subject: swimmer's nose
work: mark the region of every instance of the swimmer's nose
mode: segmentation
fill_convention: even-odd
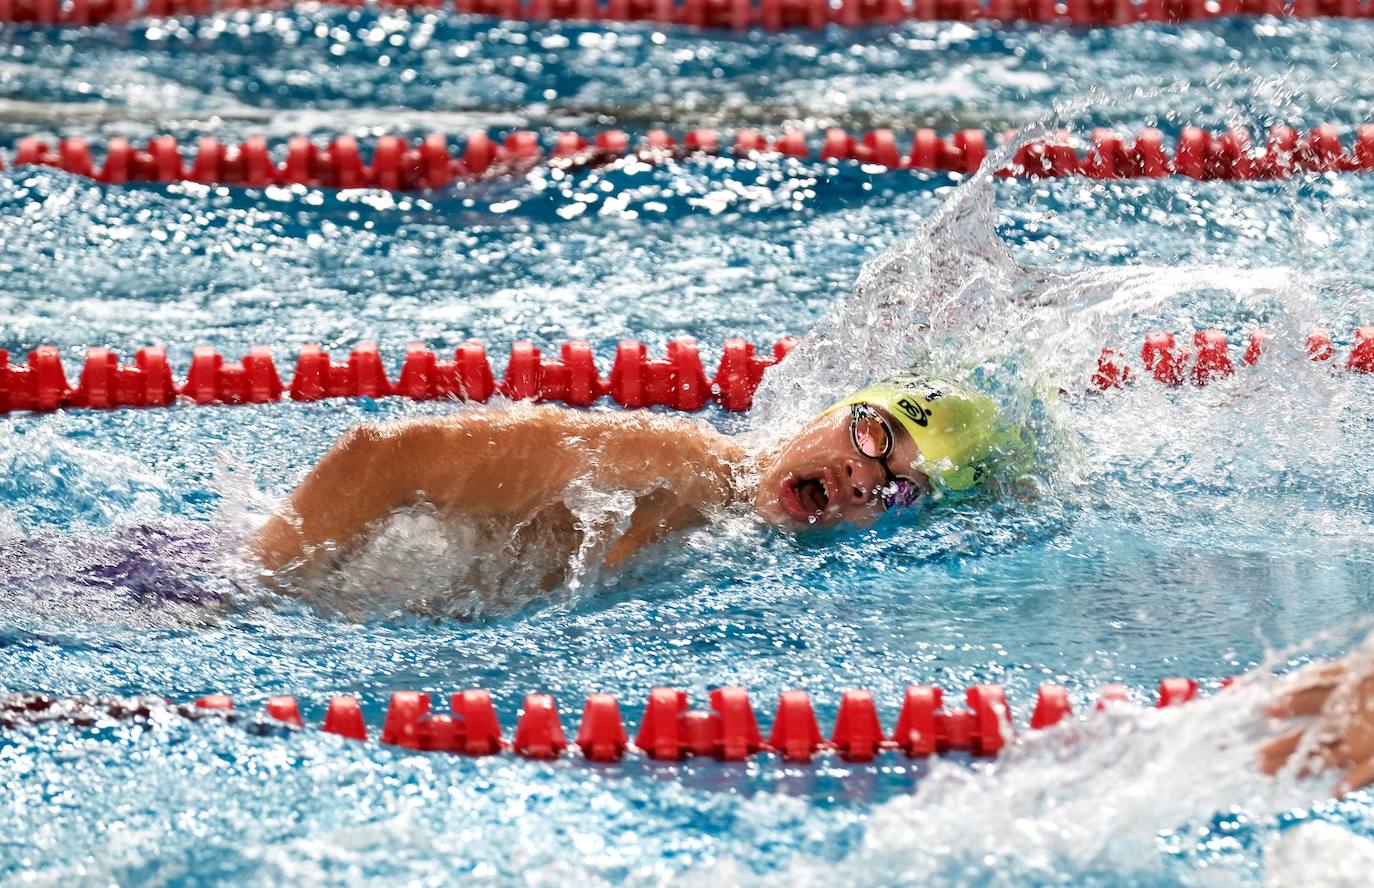
[[[885,478],[876,461],[866,460],[862,462],[851,459],[845,463],[845,474],[851,498],[856,504],[866,505],[874,499]]]

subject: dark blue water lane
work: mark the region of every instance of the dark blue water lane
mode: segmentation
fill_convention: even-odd
[[[6,28],[0,94],[13,103],[0,108],[0,134],[131,135],[214,133],[233,140],[256,133],[330,135],[341,131],[454,132],[490,126],[800,126],[979,128],[995,132],[1044,119],[1057,103],[1092,100],[1072,121],[1080,127],[1159,125],[1169,131],[1188,124],[1221,128],[1240,122],[1353,125],[1368,122],[1374,97],[1366,69],[1372,24],[1363,21],[1240,18],[1180,27],[1082,29],[913,22],[894,29],[734,34],[642,25],[541,24],[325,7],[272,13],[233,13],[202,19],[152,20],[115,28],[78,29]]]
[[[9,416],[0,420],[0,688],[61,694],[231,695],[248,711],[276,693],[295,693],[313,723],[333,693],[359,693],[375,729],[391,690],[489,687],[509,728],[526,692],[553,692],[571,730],[586,692],[612,691],[633,724],[651,686],[683,686],[698,706],[720,684],[748,685],[766,725],[780,691],[807,687],[828,730],[843,689],[869,688],[890,727],[907,683],[1003,683],[1021,724],[1042,681],[1061,682],[1084,712],[1104,682],[1123,682],[1143,701],[1162,675],[1195,676],[1214,702],[1191,711],[1097,721],[1084,742],[1030,749],[998,769],[889,760],[876,767],[627,763],[616,767],[414,755],[309,731],[263,735],[208,721],[0,733],[0,872],[7,878],[171,884],[383,883],[604,884],[1254,884],[1284,875],[1270,848],[1305,819],[1344,824],[1310,865],[1333,874],[1374,832],[1367,795],[1330,807],[1292,799],[1248,770],[1249,722],[1214,689],[1278,651],[1281,667],[1350,648],[1374,608],[1373,383],[1306,360],[1301,339],[1324,324],[1344,350],[1355,324],[1374,322],[1371,179],[1333,174],[1280,183],[996,181],[991,217],[950,220],[975,243],[997,236],[1020,264],[1021,300],[981,293],[1024,322],[968,329],[965,355],[1011,355],[979,370],[1000,392],[1044,384],[1029,371],[1052,369],[1040,486],[1023,496],[975,498],[824,538],[789,538],[732,513],[573,589],[472,587],[473,610],[440,616],[395,607],[397,594],[440,595],[464,558],[424,516],[392,528],[395,549],[330,578],[306,601],[265,591],[237,548],[254,523],[350,425],[461,410],[394,400]],[[45,168],[0,171],[0,349],[58,345],[72,378],[87,346],[165,345],[178,369],[202,342],[233,356],[267,343],[284,367],[305,341],[339,351],[375,339],[394,373],[407,342],[445,349],[477,336],[499,357],[511,341],[591,340],[605,371],[617,339],[697,336],[710,363],[727,335],[765,343],[810,329],[853,285],[864,263],[931,217],[960,184],[954,177],[835,164],[720,159],[516,178],[409,195],[188,186],[107,188]],[[782,37],[479,22],[452,18],[313,9],[71,32],[4,29],[0,134],[268,134],[402,131],[694,122],[1015,125],[1099,86],[1108,98],[1062,119],[1074,124],[1363,122],[1371,97],[1361,58],[1369,23],[1247,20],[1193,27],[1088,31],[948,25]],[[1146,330],[1210,327],[1240,342],[1258,325],[1275,333],[1264,361],[1206,389],[1152,385],[1089,396],[1083,386],[1103,343],[1137,349]],[[733,432],[752,421],[710,407],[699,418]],[[1187,77],[1191,90],[1152,91]]]

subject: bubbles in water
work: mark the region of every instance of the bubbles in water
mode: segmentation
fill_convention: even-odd
[[[1274,724],[1260,713],[1282,685],[1264,668],[1206,699],[1164,709],[1147,709],[1121,702],[1041,732],[1023,734],[994,762],[973,764],[936,759],[910,795],[882,803],[869,817],[861,844],[837,863],[802,858],[761,883],[813,885],[920,884],[973,881],[990,885],[1059,884],[1067,880],[1077,885],[1250,883],[1263,873],[1266,884],[1285,884],[1283,874],[1317,863],[1312,852],[1339,851],[1341,859],[1322,876],[1337,884],[1371,854],[1369,842],[1318,818],[1340,819],[1342,810],[1363,804],[1362,795],[1344,803],[1326,803],[1333,777],[1295,778],[1296,765],[1273,779],[1256,777],[1256,748],[1274,734]],[[740,871],[732,861],[698,872],[707,881]],[[1360,657],[1374,653],[1372,636]]]
[[[1366,183],[1342,175],[1281,183],[997,181],[986,171],[955,190],[942,175],[872,173],[848,164],[724,159],[531,178],[412,196],[100,187],[47,170],[5,171],[4,347],[53,340],[77,361],[84,345],[166,342],[179,362],[202,339],[226,350],[318,340],[337,352],[374,336],[391,356],[417,337],[440,349],[477,335],[492,344],[590,338],[605,357],[617,338],[696,334],[708,351],[729,334],[765,342],[815,326],[812,337],[766,379],[755,415],[710,421],[779,436],[858,385],[917,360],[971,377],[1042,432],[1044,463],[1033,497],[976,497],[858,531],[788,539],[733,513],[609,571],[597,567],[631,508],[625,493],[584,484],[564,502],[575,540],[543,526],[498,530],[421,508],[400,513],[365,547],[336,553],[336,569],[259,609],[251,565],[217,563],[349,424],[449,412],[451,405],[348,403],[29,418],[2,437],[6,683],[63,690],[230,691],[251,706],[268,692],[357,690],[375,703],[396,687],[492,686],[507,716],[530,688],[551,688],[565,708],[591,689],[640,700],[648,686],[747,683],[761,702],[790,687],[864,686],[893,702],[906,681],[1003,681],[1021,702],[1048,676],[1087,700],[1103,679],[1146,686],[1167,670],[1214,679],[1249,666],[1262,652],[1367,612],[1374,536],[1369,382],[1309,362],[1302,341],[1313,325],[1328,324],[1338,341],[1371,315]],[[56,797],[64,815],[42,823],[46,846],[140,877],[159,867],[248,878],[510,876],[534,873],[551,881],[665,881],[717,857],[735,860],[698,880],[752,882],[777,865],[791,881],[1149,882],[1280,879],[1310,854],[1363,856],[1359,840],[1317,828],[1284,832],[1289,805],[1367,829],[1368,799],[1312,808],[1328,786],[1255,778],[1245,751],[1262,729],[1252,705],[1274,686],[1260,678],[1248,688],[1172,712],[1118,713],[1027,742],[997,765],[936,764],[911,797],[883,803],[815,777],[732,776],[706,764],[698,783],[669,783],[661,773],[533,768],[339,748],[315,734],[268,742],[206,729],[155,737],[25,736],[6,763],[37,761],[46,781],[16,832]],[[1081,142],[1092,126],[1311,124],[1368,117],[1367,24],[1260,20],[1082,32],[911,24],[883,38],[832,33],[760,41],[636,29],[457,23],[444,16],[314,10],[137,26],[124,45],[98,29],[52,41],[37,31],[14,34],[0,79],[19,99],[0,109],[13,134],[63,124],[63,135],[360,133],[526,126],[699,124],[1021,126],[1046,115]],[[1274,334],[1260,364],[1202,389],[1153,385],[1089,395],[1087,380],[1104,344],[1133,356],[1146,329],[1224,328],[1236,348],[1255,325]],[[1161,51],[1190,53],[1189,83],[1159,90]],[[51,76],[74,51],[94,72],[79,95]],[[530,822],[581,852],[571,861],[531,838]],[[1069,83],[1101,82],[1101,92],[1051,109]],[[310,59],[338,48],[344,74],[327,77]],[[192,51],[205,86],[183,76]],[[415,805],[391,820],[398,792]]]

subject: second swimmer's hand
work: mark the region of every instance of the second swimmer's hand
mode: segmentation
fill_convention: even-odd
[[[1338,769],[1345,772],[1333,790],[1339,796],[1374,782],[1374,663],[1367,652],[1361,651],[1339,661],[1315,663],[1295,675],[1279,696],[1266,707],[1266,714],[1274,718],[1309,718],[1309,722],[1276,737],[1260,748],[1261,770],[1272,775],[1285,767],[1296,754],[1302,757],[1296,764],[1298,776],[1310,776],[1327,769]]]

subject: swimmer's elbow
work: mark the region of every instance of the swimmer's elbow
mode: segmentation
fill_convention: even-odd
[[[292,495],[289,505],[308,537],[320,537],[322,528],[335,531],[337,525],[351,526],[357,523],[357,513],[377,511],[387,506],[397,461],[391,451],[392,439],[382,426],[363,424],[351,428],[344,432]]]

